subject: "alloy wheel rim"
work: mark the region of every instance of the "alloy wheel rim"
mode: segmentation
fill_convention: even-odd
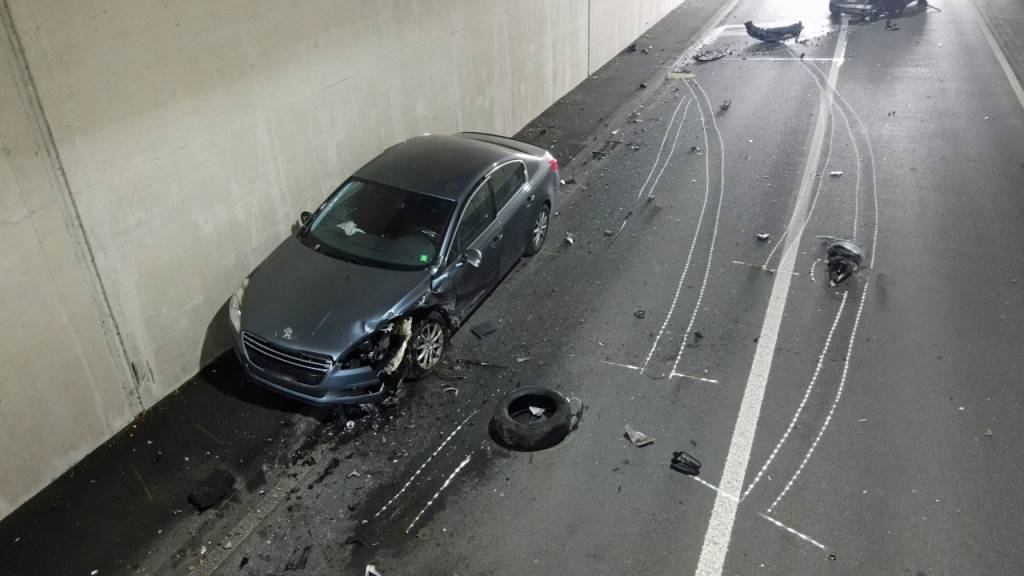
[[[546,210],[542,210],[539,214],[533,230],[533,244],[535,248],[540,246],[546,234],[548,226],[548,214]]]
[[[415,355],[416,361],[420,368],[428,370],[434,367],[440,359],[443,351],[444,343],[443,331],[440,325],[435,322],[431,322],[423,327],[417,336],[415,348]]]

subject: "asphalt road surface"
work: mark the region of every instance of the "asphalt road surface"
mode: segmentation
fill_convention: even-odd
[[[727,51],[724,57],[660,79],[621,106],[563,173],[573,177],[544,253],[521,263],[469,322],[495,321],[500,331],[482,340],[464,330],[456,335],[451,358],[494,364],[452,363],[438,377],[410,385],[400,407],[344,428],[345,416],[309,456],[311,464],[274,477],[242,516],[208,531],[210,552],[154,556],[144,568],[227,574],[309,573],[362,574],[369,563],[383,574],[702,574],[1019,574],[1024,566],[1024,461],[1021,374],[1024,370],[1024,112],[967,0],[947,0],[938,11],[911,8],[891,24],[829,21],[824,1],[742,0],[704,36],[703,49]],[[559,447],[535,453],[510,452],[492,443],[486,427],[498,397],[520,385],[549,385],[584,404],[580,426]],[[822,235],[849,238],[865,249],[865,267],[846,283],[829,286]],[[804,21],[806,42],[767,47],[745,35],[741,23],[749,18],[758,23]],[[699,477],[669,470],[671,454],[682,449],[703,462]],[[627,422],[656,440],[638,449],[622,436]]]

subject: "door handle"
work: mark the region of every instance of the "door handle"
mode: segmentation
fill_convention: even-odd
[[[493,248],[497,247],[497,246],[503,238],[503,233],[498,233],[492,240],[489,247]]]

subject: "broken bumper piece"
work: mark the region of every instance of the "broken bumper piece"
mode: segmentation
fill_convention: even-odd
[[[303,402],[316,405],[367,404],[375,403],[384,396],[384,385],[373,368],[369,366],[347,369],[335,365],[319,378],[308,378],[296,373],[285,366],[264,360],[260,363],[249,357],[244,350],[240,338],[233,347],[248,380],[273,391]]]

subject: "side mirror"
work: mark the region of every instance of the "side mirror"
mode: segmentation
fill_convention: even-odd
[[[481,265],[483,256],[480,250],[471,248],[463,252],[462,259],[472,267],[477,268]]]
[[[303,225],[307,224],[311,216],[311,213],[307,211],[303,211],[300,215],[300,221]]]

